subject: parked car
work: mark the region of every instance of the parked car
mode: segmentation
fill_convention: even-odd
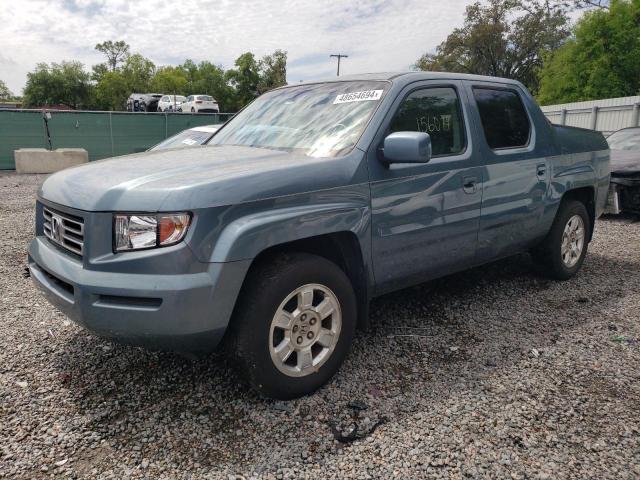
[[[619,130],[610,135],[607,139],[611,152],[611,181],[607,211],[609,213],[617,214],[623,212],[640,214],[640,127],[633,127]]]
[[[170,112],[172,111],[177,112],[183,103],[186,99],[186,97],[179,95],[165,95],[160,98],[158,103],[157,112]]]
[[[266,92],[224,125],[204,147],[135,154],[64,170],[48,177],[37,192],[35,237],[29,247],[28,262],[32,278],[50,301],[76,322],[99,335],[140,345],[193,352],[210,351],[221,341],[249,382],[261,394],[286,399],[310,393],[328,381],[345,359],[357,327],[367,327],[369,302],[375,296],[530,250],[539,268],[553,279],[566,280],[576,275],[584,261],[597,217],[603,212],[609,184],[609,148],[599,132],[550,124],[523,85],[513,80],[450,73],[414,72],[344,77],[329,82],[298,84]]]
[[[164,150],[185,147],[197,146],[205,144],[211,139],[213,135],[220,127],[220,125],[205,125],[187,129],[173,136],[168,138],[147,150],[149,151]]]
[[[163,96],[162,94],[146,93],[132,93],[127,100],[126,105],[127,111],[134,112],[156,112],[159,100]]]
[[[217,101],[209,95],[189,95],[179,110],[184,112],[199,113],[219,113],[219,107]]]

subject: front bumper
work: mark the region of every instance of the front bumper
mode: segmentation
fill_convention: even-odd
[[[43,236],[37,236],[30,244],[28,258],[29,269],[34,282],[44,293],[48,300],[74,321],[100,336],[153,349],[171,350],[196,353],[212,351],[220,341],[227,327],[239,290],[251,261],[203,264],[200,272],[180,274],[126,273],[85,269],[81,260],[61,251]]]

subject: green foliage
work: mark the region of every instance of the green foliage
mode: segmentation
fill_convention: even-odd
[[[568,36],[566,6],[551,0],[490,0],[486,3],[476,2],[466,8],[464,27],[455,29],[437,49],[435,54],[425,54],[419,58],[415,65],[419,70],[447,71],[504,77],[518,80],[535,93],[539,88],[538,73],[542,66],[544,52],[557,49]]]
[[[9,89],[6,84],[3,80],[0,80],[0,101],[5,101],[10,100],[13,96],[12,92]]]
[[[113,41],[109,40],[96,45],[95,49],[103,53],[107,58],[106,66],[112,71],[116,71],[118,64],[124,61],[129,55],[130,46],[125,41]]]
[[[107,64],[105,63],[100,63],[92,66],[92,72],[91,77],[95,82],[99,82],[105,74],[109,72],[110,71]]]
[[[48,64],[44,63],[38,64],[35,71],[27,74],[27,82],[24,92],[24,105],[29,106],[35,106],[51,104],[62,104],[74,109],[82,107],[86,108],[90,106],[93,90],[90,80],[90,75],[85,71],[82,63],[74,61],[69,62],[64,61],[59,64],[55,63]]]
[[[191,60],[186,60],[184,64],[180,66],[188,80],[182,92],[183,95],[198,94],[207,94],[212,96],[217,100],[222,111],[234,111],[237,107],[234,89],[229,86],[225,80],[225,72],[221,66],[217,66],[208,61],[204,61],[197,64]]]
[[[158,68],[151,80],[151,91],[171,94],[182,94],[183,91],[188,82],[185,72],[179,67],[167,66]]]
[[[93,65],[91,73],[86,73],[79,62],[64,62],[60,64],[39,64],[34,72],[28,74],[29,79],[25,91],[27,105],[35,105],[63,103],[73,108],[94,108],[110,110],[119,110],[124,108],[126,100],[131,93],[158,93],[179,95],[206,94],[213,96],[218,102],[222,111],[231,112],[236,111],[254,99],[258,94],[286,84],[286,69],[287,53],[278,49],[258,61],[251,52],[244,53],[236,60],[234,69],[226,71],[220,66],[207,61],[197,63],[188,59],[182,65],[156,67],[152,61],[139,54],[129,54],[129,45],[122,41],[106,41],[94,47],[108,56],[106,62]]]
[[[133,92],[148,92],[151,88],[151,81],[154,76],[156,70],[155,63],[139,54],[135,54],[127,57],[121,70],[122,74],[126,79],[129,89]]]
[[[287,52],[278,49],[271,55],[264,56],[259,63],[260,79],[258,86],[258,91],[260,94],[272,89],[275,88],[286,85],[286,74]]]
[[[260,79],[259,65],[255,58],[254,54],[250,52],[246,52],[236,59],[235,64],[235,69],[228,70],[225,75],[225,79],[235,88],[236,94],[236,100],[239,106],[246,105],[258,96],[258,87]]]
[[[126,77],[119,71],[107,72],[102,76],[100,81],[96,87],[96,104],[97,108],[105,110],[122,110],[127,99],[131,92]]]
[[[235,62],[235,68],[228,70],[225,74],[225,79],[235,90],[235,109],[241,108],[253,100],[259,95],[271,89],[281,86],[286,85],[286,72],[287,52],[280,50],[276,50],[273,54],[264,56],[261,60],[257,60],[252,52],[246,52],[238,57]]]
[[[601,9],[585,13],[574,29],[574,36],[556,51],[548,55],[541,73],[541,86],[538,98],[541,104],[553,104],[625,96],[639,95],[640,89],[640,0],[625,1],[621,0],[612,0],[609,9]]]

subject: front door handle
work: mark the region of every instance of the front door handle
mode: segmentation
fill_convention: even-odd
[[[468,194],[472,194],[477,192],[477,177],[464,177],[463,180],[463,188],[464,192]]]
[[[542,163],[537,165],[536,170],[538,178],[542,178],[545,177],[547,169],[547,168],[546,164]]]

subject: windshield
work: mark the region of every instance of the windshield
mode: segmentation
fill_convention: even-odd
[[[197,99],[205,101],[214,101],[213,97],[206,95],[201,95],[197,97]]]
[[[206,132],[190,130],[186,130],[179,133],[150,148],[149,151],[152,151],[182,147],[200,145],[204,144],[213,134],[212,132]]]
[[[346,154],[355,146],[367,123],[389,84],[385,82],[355,81],[305,85],[276,90],[262,95],[226,124],[208,145],[237,145],[297,151],[311,157],[332,157]]]
[[[630,129],[625,129],[615,132],[606,139],[610,148],[616,150],[640,150],[640,128],[628,128]]]

